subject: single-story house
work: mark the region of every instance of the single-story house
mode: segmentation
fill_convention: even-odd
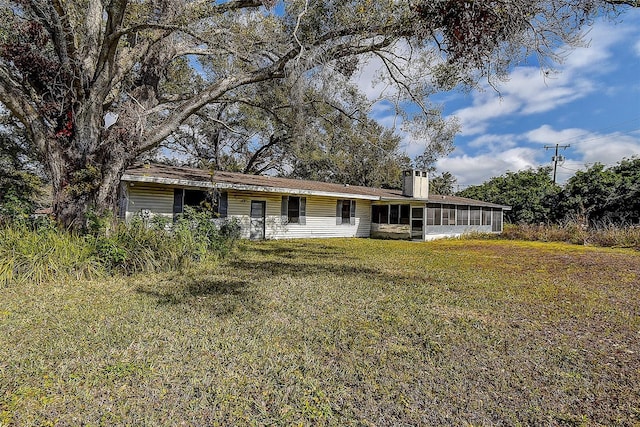
[[[149,216],[158,215],[173,218],[182,213],[185,206],[197,206],[209,198],[221,218],[234,218],[240,223],[243,237],[251,239],[270,239],[327,237],[367,237],[428,240],[444,237],[452,237],[473,231],[500,233],[503,227],[503,212],[510,207],[461,197],[429,194],[428,173],[418,170],[405,171],[403,175],[404,190],[391,190],[313,181],[205,170],[154,164],[146,164],[129,168],[122,177],[120,189],[120,216],[128,220],[137,215]]]

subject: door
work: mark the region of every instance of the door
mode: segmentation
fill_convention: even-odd
[[[418,238],[423,239],[424,215],[424,207],[413,207],[411,214],[412,218],[411,223],[411,238]]]
[[[250,216],[250,239],[255,240],[261,240],[265,238],[265,221],[266,201],[251,201]]]
[[[500,210],[493,210],[492,213],[492,232],[502,232],[502,211]]]

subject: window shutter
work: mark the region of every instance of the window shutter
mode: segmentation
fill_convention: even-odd
[[[222,218],[226,218],[228,214],[228,192],[224,191],[226,192],[221,192],[219,196],[219,216]]]
[[[281,221],[283,225],[287,224],[288,222],[288,207],[289,197],[287,196],[282,196],[281,207]]]
[[[350,213],[350,223],[351,225],[355,225],[356,223],[355,217],[356,211],[356,202],[355,200],[351,200]]]
[[[306,225],[306,197],[300,197],[299,202],[299,224],[302,225]]]
[[[176,220],[178,215],[182,214],[183,213],[184,191],[183,189],[174,189],[174,193],[173,214],[174,220]]]
[[[336,225],[341,225],[342,223],[342,203],[343,201],[339,199],[338,201],[337,199],[336,210]]]

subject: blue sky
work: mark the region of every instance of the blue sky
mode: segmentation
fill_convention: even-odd
[[[623,158],[640,154],[640,9],[632,9],[613,21],[598,20],[585,37],[588,46],[575,49],[569,53],[564,62],[556,65],[557,74],[545,77],[535,63],[519,65],[512,70],[508,80],[497,85],[498,90],[485,86],[470,93],[452,92],[439,95],[436,99],[443,107],[445,116],[457,116],[462,130],[455,140],[455,149],[449,156],[438,161],[438,171],[449,171],[457,178],[460,189],[477,184],[504,173],[542,165],[551,165],[552,150],[545,150],[544,145],[571,144],[570,148],[560,151],[566,160],[558,166],[558,182],[562,183],[578,170],[597,162],[612,166]],[[365,71],[360,75],[359,86],[373,98],[376,86],[371,84],[372,71]],[[407,137],[402,148],[412,157],[421,152],[424,144]],[[389,126],[393,121],[391,109],[378,108],[375,118]]]

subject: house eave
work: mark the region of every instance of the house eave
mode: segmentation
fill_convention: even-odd
[[[239,191],[260,192],[311,196],[352,199],[369,200],[380,200],[379,196],[364,195],[345,192],[331,192],[312,190],[272,187],[231,183],[198,181],[169,178],[125,174],[121,177],[123,181],[169,185],[179,187],[187,187],[234,190]]]
[[[215,184],[211,182],[190,180],[147,176],[124,174],[121,179],[122,181],[168,185],[180,187],[209,188],[216,188]]]

